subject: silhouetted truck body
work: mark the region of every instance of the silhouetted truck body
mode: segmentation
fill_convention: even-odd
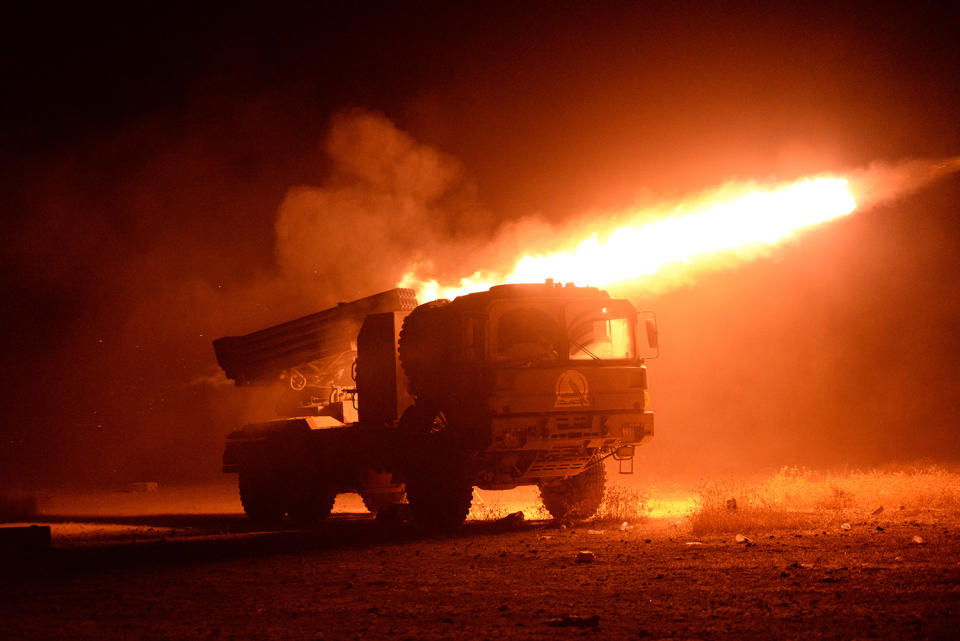
[[[454,527],[466,519],[474,486],[498,490],[536,483],[547,509],[556,517],[586,517],[596,511],[602,499],[605,480],[603,460],[609,456],[632,463],[635,445],[654,432],[641,346],[656,346],[656,330],[652,321],[641,318],[631,304],[595,288],[554,285],[550,280],[544,284],[501,285],[486,291],[417,306],[412,290],[395,289],[241,337],[226,337],[213,342],[219,363],[238,386],[283,382],[289,390],[280,405],[281,420],[248,425],[228,436],[223,470],[239,474],[240,497],[250,518],[273,520],[287,515],[302,522],[326,517],[338,492],[358,491],[371,510],[384,515],[407,499],[415,520],[430,527]]]

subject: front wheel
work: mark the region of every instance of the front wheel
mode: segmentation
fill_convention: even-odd
[[[455,427],[449,424],[444,413],[427,404],[418,402],[403,413],[400,426],[404,439],[410,444],[412,453],[406,471],[406,492],[411,512],[416,523],[430,530],[451,530],[463,524],[471,507],[473,487],[468,455],[462,444],[457,440]]]
[[[555,519],[585,519],[595,514],[603,500],[606,480],[606,470],[601,460],[590,464],[585,470],[574,476],[559,481],[541,482],[539,487],[543,505]]]
[[[416,523],[428,529],[443,531],[455,529],[463,524],[468,514],[472,502],[473,486],[460,457],[448,456],[420,466],[408,473],[406,488],[410,509]]]

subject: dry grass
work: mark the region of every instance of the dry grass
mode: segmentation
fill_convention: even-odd
[[[717,532],[745,532],[767,529],[831,527],[845,522],[886,521],[934,516],[960,516],[960,474],[938,466],[914,466],[900,468],[834,473],[817,472],[802,468],[784,468],[771,479],[750,486],[728,482],[707,484],[698,489],[698,508],[690,518],[693,534]],[[737,503],[735,508],[728,502],[732,499]]]
[[[487,521],[494,521],[506,517],[511,512],[504,503],[496,502],[478,502],[475,498],[468,514],[468,520]]]
[[[778,503],[765,494],[761,488],[753,488],[732,482],[712,482],[698,488],[697,508],[690,518],[692,533],[696,535],[719,532],[748,532],[763,529],[777,529],[806,528],[813,525],[813,519],[810,514],[790,510],[784,505]]]
[[[597,521],[606,521],[619,523],[626,522],[635,522],[647,519],[650,512],[649,508],[650,494],[636,489],[618,485],[612,485],[607,487],[603,500],[594,518]]]
[[[512,490],[494,491],[474,490],[473,501],[468,516],[468,520],[492,521],[500,519],[518,511],[523,512],[525,520],[546,520],[551,518],[539,499],[539,492],[535,486],[523,486]]]
[[[506,516],[510,513],[507,504],[501,501],[492,501],[487,499],[474,489],[474,495],[467,519],[485,521],[497,520]]]
[[[551,516],[544,507],[539,497],[539,492],[535,486],[529,486],[503,491],[491,491],[475,490],[468,519],[488,521],[498,520],[518,511],[522,511],[526,520],[551,520]],[[607,486],[603,501],[595,516],[591,520],[601,522],[636,522],[646,519],[649,515],[650,494],[632,488],[616,485]]]

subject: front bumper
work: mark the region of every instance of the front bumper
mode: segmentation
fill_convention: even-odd
[[[542,450],[576,448],[617,448],[629,445],[636,445],[654,432],[653,413],[648,411],[610,411],[555,412],[532,414],[502,414],[494,417],[491,426],[493,450]]]

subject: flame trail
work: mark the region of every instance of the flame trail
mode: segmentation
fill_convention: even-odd
[[[628,213],[626,224],[589,232],[577,245],[548,253],[523,255],[509,271],[479,271],[452,284],[441,285],[437,280],[418,277],[419,266],[415,265],[404,274],[399,286],[415,288],[421,301],[453,297],[486,289],[498,283],[541,282],[546,279],[605,287],[622,281],[634,281],[656,290],[653,277],[670,266],[684,266],[703,271],[722,268],[767,254],[770,249],[817,225],[852,214],[858,207],[858,200],[866,206],[908,195],[936,178],[960,170],[960,157],[937,161],[910,160],[896,165],[873,165],[844,177],[814,176],[760,190],[749,184],[732,184],[666,210],[642,210]]]

